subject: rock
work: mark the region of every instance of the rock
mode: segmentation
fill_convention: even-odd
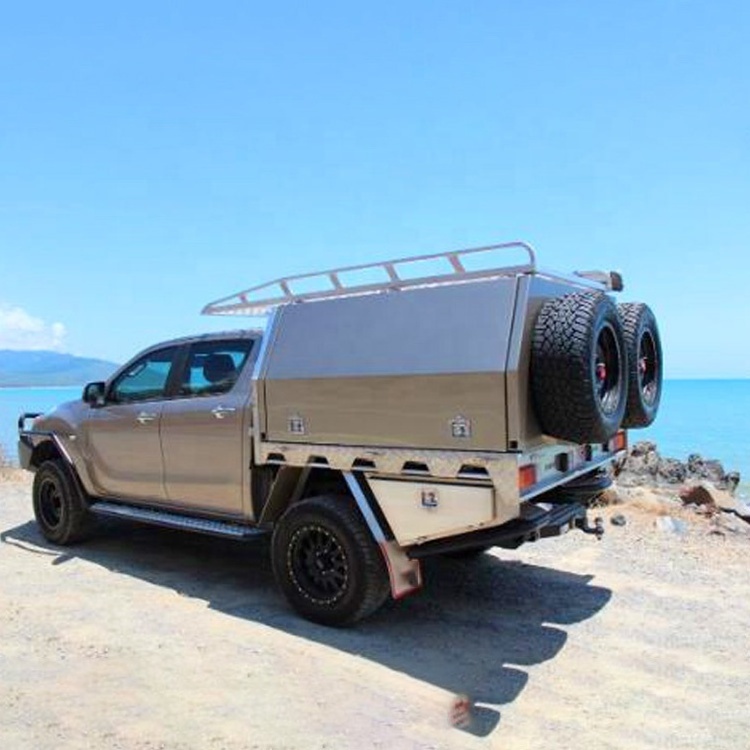
[[[682,502],[687,505],[707,506],[711,506],[715,505],[714,498],[709,488],[703,484],[690,484],[682,487],[679,492],[679,496]]]
[[[738,517],[733,513],[719,512],[711,520],[711,528],[710,533],[714,533],[724,535],[728,532],[745,536],[750,535],[750,524]]]
[[[601,492],[597,497],[595,501],[588,506],[591,507],[604,507],[612,505],[622,504],[623,500],[618,491],[615,487],[609,487]]]
[[[690,454],[685,463],[673,458],[661,457],[655,444],[649,441],[641,441],[634,444],[626,455],[617,460],[614,469],[618,484],[623,487],[651,486],[656,487],[681,484],[687,481],[705,481],[721,489],[731,492],[739,485],[740,477],[738,472],[725,472],[721,462],[713,459],[706,459],[696,453]]]
[[[689,506],[696,515],[701,516],[707,518],[711,518],[717,514],[721,512],[715,505],[693,505]]]
[[[750,505],[736,498],[730,493],[704,481],[704,482],[687,484],[681,488],[679,495],[684,504],[691,505],[713,507],[719,510],[735,514],[750,523]]]
[[[678,484],[684,482],[687,476],[687,469],[685,465],[676,459],[666,458],[659,461],[657,468],[657,472],[658,476],[670,484]]]
[[[641,441],[634,443],[630,450],[630,456],[636,457],[640,456],[644,456],[650,453],[653,453],[657,451],[657,446],[654,442],[648,441]]]
[[[625,526],[627,522],[626,517],[622,514],[617,514],[610,519],[610,523],[615,526]]]
[[[687,465],[687,469],[690,474],[698,478],[706,479],[714,483],[723,482],[726,475],[723,466],[720,461],[708,459],[703,459],[699,454],[692,454],[688,456]]]
[[[684,535],[687,531],[687,524],[683,521],[674,518],[670,516],[659,516],[654,523],[655,527],[662,532],[674,534],[680,536]]]
[[[732,471],[727,473],[724,478],[724,489],[733,494],[739,484],[741,478],[740,473],[736,471]]]
[[[733,513],[746,522],[750,523],[750,504],[746,503],[735,498],[727,493],[721,493],[726,495],[716,503],[722,510]]]

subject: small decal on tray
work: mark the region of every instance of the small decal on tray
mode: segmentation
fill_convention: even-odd
[[[423,489],[421,492],[421,503],[422,507],[432,510],[437,508],[439,504],[438,494],[436,490],[432,489]]]
[[[288,428],[289,432],[293,434],[304,435],[306,432],[304,418],[298,414],[294,414],[289,417],[288,424]]]
[[[450,423],[452,437],[462,439],[466,439],[471,437],[471,422],[469,419],[459,415],[452,419]]]

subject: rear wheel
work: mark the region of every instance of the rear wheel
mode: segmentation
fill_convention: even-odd
[[[659,407],[662,387],[662,354],[660,338],[655,316],[649,307],[642,303],[626,303],[618,305],[618,311],[622,324],[628,357],[629,383],[626,413],[622,425],[629,428],[646,427],[654,421]]]
[[[42,534],[49,541],[56,544],[67,545],[83,540],[90,532],[94,523],[93,518],[86,504],[84,496],[68,466],[60,459],[45,461],[35,473],[33,488],[33,503],[35,518]]]
[[[384,603],[390,590],[387,570],[382,556],[356,506],[346,497],[322,496],[308,499],[291,506],[277,524],[272,539],[272,563],[277,582],[293,608],[307,619],[326,625],[343,626],[350,625],[368,616]]]
[[[536,319],[531,351],[531,386],[536,415],[542,429],[547,434],[560,439],[580,443],[607,441],[619,428],[625,412],[627,396],[627,353],[620,319],[614,302],[604,294],[587,292],[571,294],[547,300]]]

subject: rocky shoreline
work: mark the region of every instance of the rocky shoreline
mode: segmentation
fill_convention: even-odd
[[[628,487],[639,486],[665,487],[706,480],[718,488],[733,493],[741,480],[739,472],[735,471],[726,472],[720,460],[706,459],[698,454],[690,454],[685,462],[674,458],[662,457],[656,444],[649,441],[640,441],[632,445],[626,455],[616,462],[614,469],[619,485]]]
[[[680,534],[686,531],[686,513],[708,521],[710,533],[720,536],[731,534],[750,535],[750,504],[735,496],[741,478],[738,471],[726,471],[720,461],[692,454],[684,461],[661,455],[656,444],[648,441],[634,443],[625,455],[613,465],[615,484],[602,496],[602,505],[632,504],[643,506],[645,500],[656,514],[655,527],[661,530]],[[616,523],[626,522],[625,516],[619,514],[611,519]]]

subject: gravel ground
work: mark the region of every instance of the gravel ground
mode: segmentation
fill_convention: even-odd
[[[598,748],[748,748],[750,661],[746,644],[750,602],[747,574],[748,536],[740,533],[711,534],[707,520],[679,511],[688,524],[684,535],[656,530],[653,519],[666,511],[663,503],[641,494],[632,504],[604,510],[602,514],[625,513],[626,526],[610,526],[602,542],[576,532],[511,552],[494,551],[472,562],[434,561],[426,567],[426,589],[349,631],[331,630],[302,621],[290,613],[274,585],[264,543],[246,545],[122,523],[107,525],[91,543],[63,550],[43,542],[31,519],[29,481],[15,478],[0,482],[0,717],[3,747],[24,750],[83,748],[138,750],[227,750],[301,748]],[[473,723],[465,730],[452,727],[447,716],[457,694],[468,694],[473,704]]]

